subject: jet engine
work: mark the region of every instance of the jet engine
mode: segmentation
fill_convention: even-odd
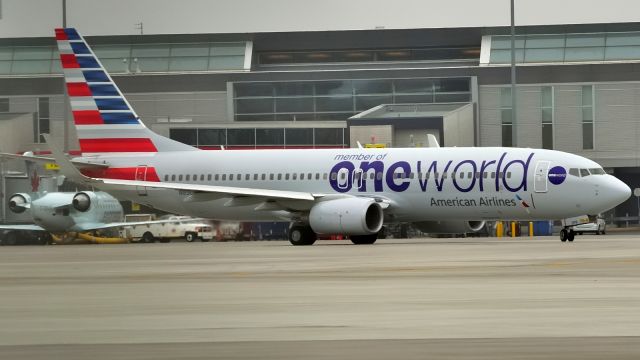
[[[309,216],[309,223],[314,232],[321,234],[369,235],[379,232],[383,224],[384,216],[382,208],[375,200],[367,198],[344,198],[320,202],[312,207]]]
[[[92,192],[79,192],[74,196],[72,201],[72,205],[77,211],[84,212],[88,211],[91,207],[92,202],[92,198],[94,197]]]
[[[481,230],[485,225],[485,221],[426,221],[424,222],[417,222],[413,224],[417,229],[425,233],[436,234],[461,234],[477,232]]]
[[[10,197],[8,205],[10,210],[15,213],[23,213],[26,209],[30,207],[31,202],[31,198],[28,194],[24,193],[16,193]]]

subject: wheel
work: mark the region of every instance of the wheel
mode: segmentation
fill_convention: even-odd
[[[351,240],[353,244],[360,245],[366,245],[375,243],[377,239],[378,234],[376,233],[377,234],[365,235],[354,235],[350,236],[350,240]]]
[[[562,229],[560,232],[560,239],[562,242],[566,242],[568,239],[568,230],[566,229]]]
[[[150,232],[145,232],[142,237],[142,242],[149,243],[154,243],[155,241],[155,239],[152,233]]]
[[[184,237],[187,242],[192,242],[196,240],[196,235],[192,233],[186,233]]]
[[[297,246],[311,245],[317,240],[317,236],[309,226],[293,225],[289,232],[289,240],[292,245]]]
[[[573,242],[575,237],[575,232],[573,230],[569,230],[568,232],[567,239],[569,242]]]

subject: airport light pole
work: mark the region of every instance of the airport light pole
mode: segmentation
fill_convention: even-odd
[[[63,142],[64,144],[63,149],[66,154],[69,150],[69,132],[68,128],[69,116],[69,98],[67,92],[66,81],[63,75],[63,102],[64,106],[63,131]],[[62,27],[65,28],[67,27],[66,4],[66,0],[62,0]]]
[[[514,147],[518,145],[517,138],[517,127],[516,90],[516,71],[515,34],[514,7],[514,0],[510,0],[510,10],[511,44],[511,102],[512,114],[511,118],[512,126],[512,146]]]

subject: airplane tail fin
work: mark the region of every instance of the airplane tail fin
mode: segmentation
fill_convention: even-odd
[[[41,193],[41,177],[39,173],[38,174],[39,164],[34,161],[29,160],[25,157],[26,173],[30,180],[31,188],[31,193]],[[29,152],[22,154],[26,157],[33,156],[33,153]]]
[[[84,39],[74,28],[57,28],[55,32],[70,103],[82,155],[91,155],[127,153],[154,153],[164,151],[192,151],[197,149],[188,145],[169,139],[153,132],[145,126]]]

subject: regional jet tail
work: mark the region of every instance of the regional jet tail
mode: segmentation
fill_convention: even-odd
[[[586,158],[563,152],[539,149],[491,148],[332,149],[236,151],[202,151],[156,134],[146,128],[83,38],[72,27],[55,31],[82,156],[69,163],[58,150],[56,157],[66,175],[110,192],[118,197],[149,205],[169,212],[213,219],[251,221],[291,221],[290,240],[294,245],[311,245],[319,234],[346,234],[357,244],[372,244],[386,222],[411,222],[424,232],[471,232],[482,227],[485,220],[506,219],[522,220],[561,219],[587,214],[597,214],[622,202],[630,196],[630,188],[614,177],[605,173],[600,165]],[[573,234],[569,227],[563,230],[565,239]],[[79,172],[74,164],[83,164]]]

